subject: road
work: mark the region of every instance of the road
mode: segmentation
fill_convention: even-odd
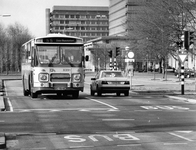
[[[37,149],[41,150],[45,149],[50,150],[74,149],[87,150],[125,150],[129,149],[138,150],[185,150],[183,149],[195,150],[196,144],[196,105],[191,103],[175,100],[162,95],[152,95],[132,94],[128,97],[121,96],[117,98],[116,94],[106,94],[100,97],[94,96],[90,96],[88,85],[86,85],[85,91],[81,93],[79,99],[73,99],[70,97],[58,97],[55,95],[43,95],[38,98],[34,99],[22,96],[22,87],[20,79],[14,81],[6,81],[6,96],[7,107],[9,104],[9,111],[5,112],[0,112],[0,132],[6,133],[7,144],[6,142],[7,149],[13,150],[11,149],[33,150]]]

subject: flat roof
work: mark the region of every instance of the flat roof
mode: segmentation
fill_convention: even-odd
[[[56,10],[63,10],[78,11],[76,10],[81,11],[109,11],[109,7],[105,7],[99,6],[100,7],[95,6],[97,7],[93,6],[53,6],[53,11]]]

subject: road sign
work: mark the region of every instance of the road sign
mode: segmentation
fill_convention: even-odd
[[[134,57],[134,53],[132,52],[128,52],[127,56],[129,57],[127,58],[131,58],[130,59]]]
[[[187,57],[187,54],[179,54],[179,56],[180,60],[183,64],[186,59]]]

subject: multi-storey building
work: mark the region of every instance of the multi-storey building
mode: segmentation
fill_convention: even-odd
[[[138,13],[138,9],[139,11],[142,7],[142,6],[146,0],[110,0],[109,13],[109,35],[111,36],[115,35],[116,36],[124,36],[126,35],[128,30],[127,29],[127,18],[134,17],[134,15]]]
[[[108,36],[109,32],[109,7],[96,7],[76,6],[53,6],[53,9],[50,13],[50,9],[46,9],[46,34],[51,33],[61,33],[73,36],[76,36],[81,37],[86,41],[99,37]]]

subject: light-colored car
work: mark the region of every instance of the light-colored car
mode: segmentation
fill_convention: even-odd
[[[103,92],[104,93],[116,93],[117,96],[120,96],[121,93],[124,93],[125,96],[129,96],[130,84],[129,78],[125,77],[121,71],[120,71],[102,70],[96,74],[94,78],[91,78],[92,83],[91,81],[90,90],[92,96],[94,96],[96,92],[98,96],[101,96]]]

